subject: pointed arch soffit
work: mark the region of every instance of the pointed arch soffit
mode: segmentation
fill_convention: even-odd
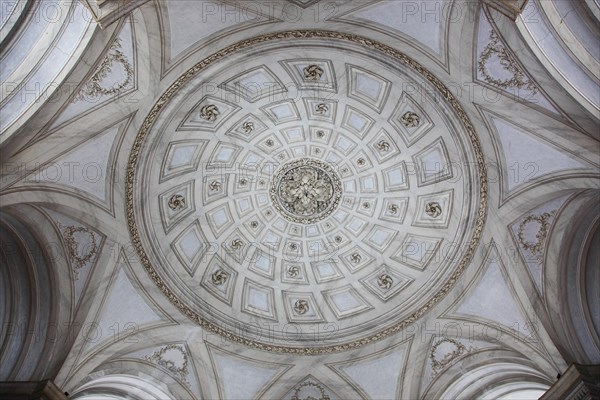
[[[90,69],[89,74],[75,90],[66,87],[66,93],[70,95],[69,100],[59,109],[48,123],[24,146],[19,151],[23,151],[45,138],[59,131],[75,121],[92,113],[97,113],[104,107],[123,102],[127,102],[127,96],[138,89],[138,68],[135,25],[131,16],[122,20],[119,27],[102,54],[97,60],[95,65]]]
[[[365,398],[382,399],[380,400],[401,398],[402,384],[405,378],[406,366],[413,338],[411,335],[407,340],[375,353],[364,356],[350,361],[328,364],[325,365],[336,373],[356,391]]]
[[[5,194],[30,190],[46,190],[66,194],[82,201],[90,203],[115,216],[114,206],[115,202],[115,185],[118,181],[118,169],[117,160],[124,138],[135,113],[102,128],[83,140],[63,151],[57,156],[40,164],[36,163],[29,174],[19,178],[13,183],[8,185]]]
[[[73,364],[67,374],[71,379],[74,371],[93,359],[97,354],[118,343],[137,343],[136,334],[159,328],[178,324],[146,291],[134,272],[130,263],[123,250],[121,250],[114,268],[104,288],[98,288],[98,293],[104,293],[97,309],[88,313],[90,317],[83,326],[79,339],[79,348]]]
[[[228,0],[215,2],[201,1],[201,7],[189,7],[189,2],[193,3],[197,0],[180,0],[174,1],[154,2],[158,16],[158,21],[161,33],[160,39],[162,59],[161,64],[161,79],[194,53],[212,46],[216,43],[250,29],[263,27],[284,21],[276,15],[282,15],[283,10],[274,2],[264,6],[259,2],[253,4]],[[299,5],[289,4],[294,7]],[[214,52],[211,48],[208,52]]]
[[[500,192],[499,207],[505,205],[508,201],[533,188],[553,181],[575,177],[581,177],[598,178],[597,165],[591,161],[547,138],[552,135],[541,134],[540,129],[533,130],[509,121],[508,119],[481,106],[476,105],[490,133],[498,165],[495,172],[500,184]]]
[[[239,355],[219,348],[209,343],[206,343],[209,356],[212,367],[217,383],[219,398],[228,399],[257,399],[286,373],[294,365],[262,361]]]
[[[491,18],[489,8],[481,6],[477,18],[474,41],[473,80],[487,87],[497,90],[514,100],[560,121],[568,121],[570,125],[574,124],[563,111],[556,106],[550,97],[543,91],[535,80],[523,66],[515,55],[505,42]]]
[[[452,8],[457,6],[455,1],[445,2],[417,2],[406,0],[370,0],[339,14],[334,13],[328,20],[342,22],[358,27],[367,27],[385,36],[393,38],[414,47],[444,68],[445,72],[449,72],[448,35]]]
[[[537,330],[544,329],[538,321],[532,321],[525,309],[510,279],[497,244],[492,241],[481,265],[474,278],[459,297],[439,316],[443,318],[477,324],[480,328],[478,337],[487,342],[497,343],[506,345],[512,342],[508,347],[515,348],[525,346],[546,360],[551,359],[545,346],[542,342]]]

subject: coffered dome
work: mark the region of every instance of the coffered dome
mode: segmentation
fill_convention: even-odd
[[[354,36],[319,32],[291,32],[260,37],[231,46],[187,71],[159,100],[139,132],[129,166],[128,199],[135,212],[128,217],[140,256],[158,284],[172,301],[201,324],[224,335],[249,340],[259,347],[269,343],[284,346],[292,337],[298,344],[314,349],[383,337],[412,319],[441,298],[458,277],[477,242],[485,214],[486,182],[478,140],[468,118],[447,89],[429,72],[403,54]],[[283,328],[295,322],[293,330]]]

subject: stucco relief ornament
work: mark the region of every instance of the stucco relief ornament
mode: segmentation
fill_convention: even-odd
[[[297,300],[294,305],[293,308],[294,312],[295,312],[300,315],[307,313],[309,309],[309,305],[307,301],[305,300]]]
[[[306,67],[305,67],[303,71],[305,80],[312,81],[318,81],[322,76],[324,72],[322,68],[316,65],[310,65]]]
[[[79,226],[64,226],[59,223],[59,227],[62,231],[67,251],[68,256],[70,260],[74,274],[74,279],[78,281],[79,275],[79,270],[84,267],[86,263],[91,262],[98,252],[99,248],[95,235],[92,231],[85,227]],[[75,236],[77,234],[83,234],[89,237],[89,243],[84,247],[82,252],[79,251],[79,244]]]
[[[178,376],[185,385],[189,387],[190,384],[186,377],[189,373],[189,358],[187,353],[181,346],[174,344],[170,344],[159,349],[151,355],[145,356],[145,359],[158,365],[165,368],[172,373]],[[168,351],[174,351],[179,352],[182,362],[180,366],[177,366],[174,361],[164,358]]]
[[[317,383],[309,382],[304,382],[297,386],[295,390],[294,394],[291,398],[291,400],[330,400],[330,396],[326,395],[323,387]],[[320,396],[318,399],[309,394],[307,397],[300,397],[300,392],[304,389],[309,387],[314,387],[320,391]]]
[[[298,276],[300,271],[298,267],[296,266],[290,266],[289,268],[288,266],[287,275],[290,277],[296,277]]]
[[[300,159],[284,165],[276,174],[271,186],[270,194],[274,205],[287,219],[306,224],[318,221],[328,216],[339,203],[341,195],[341,183],[330,165],[317,160],[307,159]]]
[[[351,256],[351,261],[356,264],[360,263],[362,259],[362,256],[358,253],[353,253]]]
[[[253,122],[249,121],[246,121],[242,126],[244,133],[248,134],[254,130],[254,126]]]
[[[391,276],[387,274],[383,274],[378,277],[378,278],[377,282],[379,287],[383,289],[387,290],[391,288],[393,284],[393,280]]]
[[[395,204],[389,204],[388,209],[389,213],[393,215],[397,214],[399,210],[399,207]]]
[[[420,123],[420,119],[419,115],[413,112],[409,111],[408,111],[403,114],[401,118],[401,122],[407,127],[409,128],[413,128],[418,127]]]
[[[382,140],[378,142],[376,146],[378,150],[382,152],[386,152],[389,151],[390,147],[390,146],[388,142],[384,140]]]
[[[73,103],[88,98],[98,97],[104,95],[116,95],[129,86],[133,79],[134,73],[133,67],[123,52],[121,47],[120,38],[117,38],[111,46],[107,54],[96,71],[74,99]],[[121,64],[126,76],[119,82],[114,82],[112,86],[106,87],[102,85],[102,81],[112,72],[115,67],[115,63]]]
[[[213,104],[202,107],[200,111],[200,117],[205,120],[211,122],[216,120],[218,115],[219,115],[219,110],[217,106]]]
[[[449,338],[443,338],[433,345],[429,356],[431,361],[431,365],[435,375],[443,368],[451,363],[456,359],[462,355],[467,353],[473,350],[472,348],[468,348],[461,343],[457,340]],[[436,352],[439,346],[444,343],[450,343],[455,349],[446,353],[443,358],[436,358]]]
[[[234,249],[238,249],[242,248],[243,244],[242,240],[238,238],[232,241],[231,246]]]
[[[517,62],[502,43],[496,32],[492,29],[489,36],[490,41],[480,55],[478,61],[478,70],[481,74],[486,82],[497,86],[504,89],[515,87],[521,89],[525,89],[530,90],[533,94],[537,93],[538,89],[525,73]],[[511,74],[511,77],[506,79],[498,78],[494,78],[488,69],[488,64],[494,57],[498,59],[500,64],[503,69]]]
[[[216,271],[211,275],[211,277],[212,283],[218,286],[224,285],[228,277],[227,273],[220,269]]]
[[[320,114],[324,114],[327,113],[329,109],[327,105],[323,103],[320,103],[316,106],[315,111],[316,112]]]
[[[175,194],[169,198],[168,205],[169,208],[173,210],[177,210],[181,209],[185,207],[185,198],[181,195]]]
[[[535,255],[539,262],[543,263],[543,255],[544,245],[548,235],[550,226],[550,219],[554,217],[556,210],[552,210],[554,211],[542,213],[541,215],[528,215],[519,225],[517,238],[519,243],[523,249],[530,252]],[[525,230],[528,225],[534,223],[539,223],[539,228],[535,236],[536,238],[536,242],[530,242],[525,239]]]
[[[215,180],[210,183],[209,186],[212,192],[213,191],[218,191],[220,190],[222,186],[221,182]]]
[[[426,204],[425,209],[426,214],[433,218],[436,218],[442,214],[442,209],[439,203],[435,202],[431,202]]]

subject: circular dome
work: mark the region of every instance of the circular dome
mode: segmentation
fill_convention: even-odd
[[[394,332],[422,315],[454,284],[474,251],[485,218],[486,181],[481,152],[472,124],[450,92],[428,71],[401,53],[375,42],[340,33],[294,31],[263,36],[230,46],[192,67],[158,100],[139,131],[130,158],[127,177],[128,218],[131,236],[141,259],[154,281],[173,303],[204,328],[243,343],[267,350],[313,354],[364,344]]]

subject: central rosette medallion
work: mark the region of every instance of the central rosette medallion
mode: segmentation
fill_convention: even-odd
[[[291,221],[306,224],[315,223],[329,216],[339,205],[341,194],[341,185],[339,177],[330,164],[318,160],[307,158],[303,158],[286,163],[280,167],[275,174],[271,183],[270,196],[274,206],[284,217]]]

